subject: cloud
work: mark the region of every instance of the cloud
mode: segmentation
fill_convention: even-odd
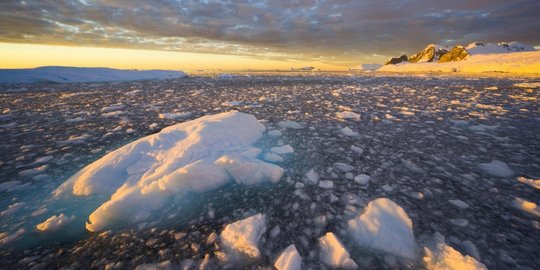
[[[356,0],[312,0],[264,1],[246,0],[222,1],[127,0],[25,0],[21,1],[1,1],[0,6],[0,41],[7,42],[150,49],[210,53],[248,55],[252,57],[285,60],[290,59],[319,60],[345,65],[373,59],[380,61],[385,57],[403,52],[416,52],[429,43],[440,43],[446,45],[471,42],[476,40],[492,42],[517,40],[535,45],[540,44],[540,23],[536,16],[540,10],[540,2],[536,0],[488,0],[472,1],[384,0],[378,1]]]

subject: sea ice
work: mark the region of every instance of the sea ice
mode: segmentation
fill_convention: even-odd
[[[435,233],[434,240],[430,246],[424,248],[425,255],[423,259],[426,267],[429,270],[487,270],[486,266],[476,260],[472,257],[463,255],[445,243],[444,236],[438,233]]]
[[[304,178],[307,180],[307,183],[315,185],[318,184],[319,180],[319,174],[312,168],[306,173]]]
[[[272,147],[271,150],[273,153],[281,155],[286,154],[294,153],[294,149],[289,145],[285,145],[277,147]]]
[[[177,112],[175,113],[161,113],[159,114],[159,118],[164,119],[170,119],[174,120],[177,119],[190,117],[193,114],[190,112]]]
[[[336,117],[341,119],[345,119],[360,120],[361,115],[354,112],[348,111],[344,111],[346,112],[338,112],[336,113]]]
[[[340,131],[343,135],[352,137],[360,135],[359,134],[359,133],[354,131],[348,127],[343,127],[345,128],[340,129]]]
[[[284,250],[282,252],[279,256],[274,263],[274,267],[278,270],[299,270],[301,269],[302,259],[296,248],[294,244],[291,244]]]
[[[512,203],[514,207],[537,217],[540,217],[540,207],[538,207],[536,203],[520,198],[515,198]]]
[[[485,171],[487,173],[491,175],[504,178],[507,177],[511,177],[515,174],[514,173],[506,163],[498,160],[494,160],[488,163],[483,163],[479,164],[479,167]]]
[[[348,221],[348,232],[357,245],[380,251],[386,252],[397,256],[412,260],[416,259],[416,247],[412,227],[412,221],[401,207],[390,200],[386,198],[380,198],[370,202],[363,213]]]
[[[266,231],[267,227],[266,222],[266,216],[260,213],[253,216],[235,222],[227,225],[222,232],[220,236],[221,242],[225,247],[226,251],[234,253],[235,255],[246,256],[255,259],[260,257],[260,252],[258,248],[259,243],[262,236]]]
[[[284,120],[286,121],[281,121],[277,123],[277,127],[278,126],[282,128],[299,129],[300,129],[304,128],[304,124],[297,122],[289,120]]]
[[[43,222],[37,225],[36,228],[37,230],[42,232],[49,231],[56,231],[60,229],[75,219],[75,216],[68,217],[62,213],[59,215],[54,215]]]
[[[319,238],[320,250],[320,260],[326,265],[332,268],[339,269],[357,269],[358,265],[351,259],[349,254],[343,245],[336,236],[332,232],[328,232],[323,236]]]
[[[90,216],[86,228],[91,231],[100,231],[119,224],[123,226],[144,221],[164,207],[171,198],[180,199],[190,192],[200,193],[214,190],[234,180],[241,184],[251,185],[267,181],[275,183],[280,180],[284,172],[281,167],[256,159],[253,153],[258,153],[252,145],[262,137],[265,127],[252,115],[233,111],[210,115],[164,128],[158,133],[147,136],[126,145],[108,154],[84,168],[69,179],[53,192],[56,197],[66,194],[81,196],[100,195],[91,197],[101,198],[112,195],[109,200],[102,203]]]

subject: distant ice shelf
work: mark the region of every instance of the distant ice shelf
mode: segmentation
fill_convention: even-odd
[[[52,66],[46,66],[29,69],[0,69],[0,83],[12,84],[21,83],[51,82],[58,83],[91,82],[135,81],[140,80],[157,80],[179,78],[187,77],[187,74],[181,71],[165,70],[123,70],[108,68],[98,68]]]

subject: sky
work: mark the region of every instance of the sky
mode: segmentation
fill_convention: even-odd
[[[450,46],[478,41],[488,42],[519,41],[536,46],[540,46],[540,0],[454,0],[450,1],[418,0],[270,0],[263,1],[247,0],[216,1],[144,0],[1,0],[0,5],[0,68],[20,68],[50,65],[89,66],[104,66],[118,68],[197,70],[202,69],[284,69],[312,66],[322,69],[335,70],[351,68],[363,63],[383,63],[388,57],[414,53],[431,43]]]

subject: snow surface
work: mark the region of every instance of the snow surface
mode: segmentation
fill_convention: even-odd
[[[332,268],[339,269],[357,269],[358,265],[351,259],[348,252],[338,238],[332,232],[328,232],[323,236],[319,238],[320,250],[320,260],[326,265]]]
[[[115,225],[125,225],[145,221],[152,214],[160,211],[171,198],[180,199],[190,192],[201,193],[217,189],[234,180],[238,184],[252,185],[268,181],[274,183],[280,180],[284,172],[281,167],[256,159],[261,150],[251,146],[262,137],[265,127],[252,115],[233,111],[206,116],[165,128],[158,133],[141,138],[116,150],[87,166],[70,178],[53,192],[56,197],[66,194],[81,196],[97,195],[110,198],[101,204],[90,216],[86,228],[91,231],[100,231]]]
[[[182,78],[187,76],[184,72],[167,70],[122,70],[107,68],[94,68],[72,67],[49,66],[30,69],[0,69],[0,83],[24,83],[47,82],[65,83],[80,82],[100,82],[123,81],[149,80],[158,79]]]
[[[222,232],[220,236],[222,244],[224,245],[227,251],[240,256],[246,256],[249,258],[259,258],[261,254],[258,248],[259,243],[263,234],[265,233],[267,228],[265,215],[259,213],[253,216],[235,222],[227,225]]]
[[[386,198],[380,198],[370,202],[363,213],[348,221],[348,232],[358,246],[369,248],[412,260],[416,259],[416,247],[412,227],[412,221],[401,207],[392,201]]]
[[[287,248],[283,250],[274,263],[274,267],[278,270],[301,270],[302,263],[302,259],[296,248],[294,244],[290,244]]]
[[[75,216],[68,217],[62,213],[59,215],[54,215],[43,222],[37,225],[36,228],[37,230],[42,232],[51,231],[56,231],[60,229],[74,220],[75,220]]]
[[[429,270],[487,270],[487,267],[470,256],[463,256],[462,254],[445,243],[444,236],[438,233],[435,233],[434,240],[429,247],[425,247],[424,250],[425,254],[423,259],[426,267]]]
[[[482,54],[497,54],[513,52],[531,51],[535,51],[535,48],[533,46],[525,44],[519,42],[501,43],[482,43],[474,42],[465,47],[469,55]]]
[[[498,54],[488,54],[470,55],[466,60],[441,63],[436,62],[424,63],[405,63],[393,65],[386,65],[377,70],[379,72],[402,72],[406,73],[427,72],[443,72],[480,73],[491,72],[517,74],[536,74],[540,73],[540,51],[533,51],[529,52],[521,52]]]

